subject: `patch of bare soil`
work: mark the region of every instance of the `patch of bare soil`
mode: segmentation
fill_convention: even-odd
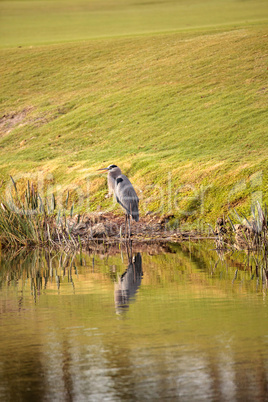
[[[27,114],[33,109],[29,107],[19,112],[14,112],[6,113],[0,117],[0,135],[2,136],[6,134],[9,134],[15,126],[22,124],[25,119],[27,115]]]
[[[57,118],[57,115],[51,117],[48,113],[44,113],[34,117],[30,118],[29,113],[35,108],[31,107],[28,107],[19,112],[14,112],[4,113],[0,118],[0,137],[9,134],[15,127],[29,124],[33,124],[38,127],[51,121]],[[25,142],[20,144],[21,146],[26,144],[26,140],[22,140]]]
[[[79,244],[84,248],[89,248],[94,244],[100,243],[108,245],[117,244],[126,238],[125,233],[125,216],[115,216],[111,213],[103,213],[99,214],[95,213],[81,217],[79,215],[72,218],[68,219],[68,231],[65,229],[59,231],[60,241],[64,243],[64,237],[67,240],[71,237],[74,244]],[[132,221],[131,226],[131,239],[133,243],[142,243],[147,245],[152,244],[158,245],[170,242],[179,242],[184,240],[204,238],[204,235],[193,231],[183,231],[179,228],[170,228],[168,223],[170,216],[165,216],[161,218],[156,215],[151,215],[146,217],[141,218],[139,222]]]

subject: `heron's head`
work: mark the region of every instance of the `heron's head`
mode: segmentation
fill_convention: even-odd
[[[112,164],[110,165],[106,168],[102,168],[97,170],[100,171],[108,171],[109,173],[118,175],[121,174],[121,170],[120,169],[117,165]]]

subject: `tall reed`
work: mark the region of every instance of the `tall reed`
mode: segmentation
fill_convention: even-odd
[[[13,247],[22,246],[28,246],[54,244],[56,239],[60,239],[59,233],[57,228],[56,219],[56,200],[53,193],[49,198],[42,199],[36,190],[33,184],[28,181],[26,189],[22,195],[20,195],[15,182],[11,176],[14,191],[10,193],[10,198],[7,200],[1,200],[0,217],[0,241],[2,246],[9,246]],[[58,224],[62,218],[59,210],[58,215]]]
[[[267,228],[268,223],[267,218],[267,208],[266,204],[263,209],[258,201],[252,208],[251,213],[251,219],[247,219],[247,218],[243,213],[239,213],[234,209],[234,216],[239,223],[235,224],[233,220],[229,217],[229,221],[231,225],[233,232],[235,235],[235,242],[242,248],[253,249],[262,248],[267,250],[268,240],[268,232]]]

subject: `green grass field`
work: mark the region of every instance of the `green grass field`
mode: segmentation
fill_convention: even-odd
[[[183,29],[194,31],[204,27],[214,28],[218,26],[236,26],[267,21],[268,15],[267,0],[135,0],[58,0],[4,1],[0,0],[0,44],[4,46],[28,45],[83,40],[93,38],[150,33],[154,32],[175,31]]]
[[[28,178],[39,182],[40,190],[56,192],[60,205],[70,192],[69,203],[76,201],[76,211],[105,210],[113,204],[111,199],[105,200],[106,182],[104,176],[97,175],[95,170],[111,163],[118,164],[134,183],[141,200],[141,215],[150,210],[160,214],[171,212],[183,222],[215,221],[218,216],[235,207],[250,215],[250,205],[257,200],[267,202],[268,169],[267,96],[268,72],[267,68],[268,32],[267,21],[268,5],[266,1],[165,1],[102,1],[0,1],[0,75],[1,79],[0,106],[0,177],[3,193],[8,192],[11,173],[22,187]]]

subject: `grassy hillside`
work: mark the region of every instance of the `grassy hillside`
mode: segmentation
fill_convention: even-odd
[[[134,183],[140,197],[142,215],[149,210],[160,213],[172,212],[183,222],[214,221],[218,215],[235,206],[249,214],[251,203],[257,199],[267,202],[268,145],[267,122],[267,46],[268,30],[264,23],[244,24],[243,19],[253,14],[252,7],[264,15],[265,2],[260,2],[260,8],[256,8],[256,2],[227,2],[242,13],[230,14],[226,5],[218,15],[222,17],[214,26],[201,28],[201,18],[208,26],[202,1],[192,1],[192,27],[197,29],[182,29],[175,32],[130,36],[17,47],[26,43],[38,43],[92,36],[111,34],[104,23],[102,32],[81,30],[69,38],[64,29],[58,37],[45,33],[41,28],[33,35],[33,25],[25,33],[13,17],[9,17],[14,25],[14,35],[7,32],[2,38],[3,47],[0,53],[0,74],[1,78],[0,109],[0,178],[3,192],[8,192],[10,182],[9,174],[13,175],[22,187],[29,177],[38,183],[40,192],[55,191],[60,205],[70,192],[69,203],[76,201],[76,212],[111,208],[119,212],[110,199],[106,200],[106,179],[95,172],[98,168],[113,163],[118,164]],[[11,4],[27,9],[29,2],[2,2],[1,7],[7,7],[1,19],[6,20],[12,9]],[[110,23],[116,27],[114,34],[139,32],[137,18],[133,26],[123,30],[110,19]],[[118,17],[129,9],[121,1],[110,2],[112,14],[118,9]],[[232,15],[240,17],[241,25],[216,26]],[[164,22],[148,26],[148,30],[165,31],[166,27]],[[162,6],[159,1],[152,6],[161,21]],[[170,2],[168,7],[188,7],[186,2]],[[49,10],[55,6],[53,2],[45,2],[49,7],[45,18],[53,18]],[[45,3],[36,0],[36,9],[41,10]],[[67,14],[72,2],[64,2]],[[92,1],[86,4],[96,8],[99,3]],[[139,1],[135,8],[144,16]],[[60,22],[66,27],[64,14]],[[146,10],[152,3],[147,1]],[[16,47],[6,47],[9,43]]]

